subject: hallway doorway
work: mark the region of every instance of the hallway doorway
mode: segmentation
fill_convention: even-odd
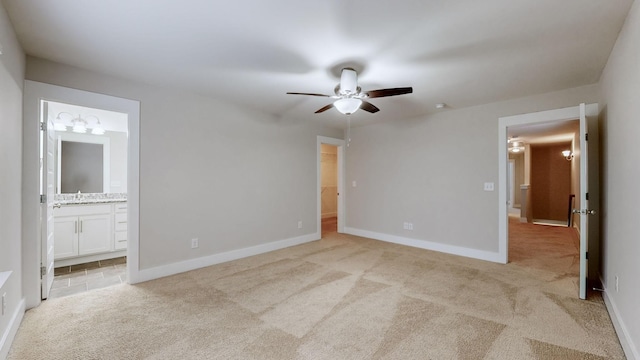
[[[597,126],[598,104],[582,104],[573,107],[503,117],[499,118],[499,200],[498,204],[499,216],[498,220],[499,230],[499,252],[505,264],[509,261],[509,219],[507,205],[508,193],[507,176],[508,158],[510,129],[517,126],[519,131],[527,129],[529,133],[540,135],[540,132],[548,132],[550,128],[560,127],[575,120],[579,120],[579,131],[571,140],[572,147],[571,151],[561,151],[557,156],[564,156],[566,160],[571,162],[572,170],[578,175],[571,181],[576,181],[575,206],[568,210],[570,214],[579,214],[574,217],[580,237],[579,256],[580,269],[579,274],[579,288],[578,295],[582,300],[587,298],[587,286],[588,268],[597,265],[598,257],[597,250],[598,218],[595,216],[598,202],[597,169]],[[532,221],[530,191],[523,200],[525,204],[521,210],[526,212],[526,216],[520,216],[528,223]],[[588,260],[590,247],[595,254],[591,264]],[[592,271],[590,275],[595,278],[597,271]],[[524,181],[531,182],[531,174]]]
[[[337,154],[338,150],[337,146],[326,144],[321,144],[321,220],[322,218],[321,227],[322,235],[328,232],[337,232],[337,210],[338,198]]]
[[[322,238],[328,233],[336,232],[340,233],[344,231],[344,221],[345,217],[344,210],[344,140],[318,136],[317,141],[317,228],[318,238]]]

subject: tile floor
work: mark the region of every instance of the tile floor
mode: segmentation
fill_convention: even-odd
[[[56,298],[114,285],[126,282],[126,257],[120,257],[118,258],[98,261],[70,266],[55,268],[53,285],[48,298]]]

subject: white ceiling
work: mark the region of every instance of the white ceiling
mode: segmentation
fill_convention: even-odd
[[[328,103],[327,98],[286,95],[287,91],[331,94],[338,80],[335,69],[345,63],[361,70],[359,80],[363,91],[391,87],[413,86],[414,94],[370,100],[382,110],[375,115],[360,111],[352,116],[353,125],[404,118],[595,83],[599,78],[633,0],[399,0],[250,0],[222,1],[200,0],[181,1],[159,0],[111,1],[60,0],[3,0],[26,54],[137,81],[193,91],[269,113],[279,117],[290,117],[342,126],[345,118],[334,110],[315,115],[314,111]],[[449,106],[439,111],[434,104],[445,102]]]

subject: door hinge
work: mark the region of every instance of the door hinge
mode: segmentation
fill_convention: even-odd
[[[588,141],[589,140],[588,137],[588,133],[586,133],[585,136],[585,140]]]
[[[46,194],[41,194],[40,197],[40,203],[43,204],[47,203],[47,198]]]
[[[46,274],[46,268],[45,266],[41,266],[40,271],[41,278],[45,276]]]
[[[585,254],[585,259],[588,260],[589,258],[589,254],[587,251]]]
[[[40,122],[40,130],[42,131],[46,131],[47,129],[47,124],[44,122]]]
[[[588,202],[589,198],[589,194],[587,191],[586,195],[586,199]]]

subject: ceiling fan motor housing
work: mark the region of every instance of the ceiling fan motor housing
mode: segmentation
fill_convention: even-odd
[[[339,95],[353,95],[358,92],[357,75],[356,70],[349,68],[343,68],[341,74],[341,78],[339,88]]]

